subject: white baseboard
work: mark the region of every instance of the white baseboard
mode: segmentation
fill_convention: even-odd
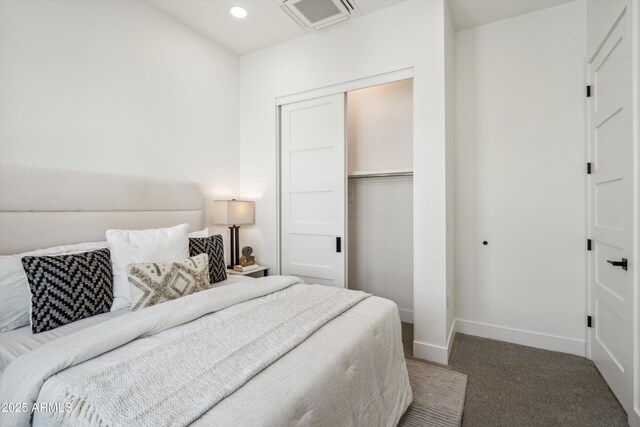
[[[426,360],[445,365],[448,364],[448,348],[431,344],[426,343],[414,340],[413,345],[413,357]]]
[[[414,324],[413,320],[414,314],[413,310],[399,308],[399,312],[400,318],[402,322]]]
[[[585,357],[585,341],[577,339],[506,327],[461,319],[455,319],[449,333],[446,346],[442,346],[418,341],[413,341],[413,357],[447,365],[455,338],[455,332],[522,345],[581,356]]]
[[[585,357],[586,344],[584,340],[547,334],[525,330],[511,328],[467,320],[460,319],[456,319],[454,325],[456,332],[522,345],[554,351],[572,354]]]
[[[450,356],[454,340],[455,340],[455,336],[457,319],[454,319],[454,320],[451,327],[447,341],[447,365]]]
[[[436,345],[417,341],[413,341],[413,357],[426,360],[445,365],[447,365],[455,337],[455,330],[456,320],[454,320],[447,341],[446,347]]]

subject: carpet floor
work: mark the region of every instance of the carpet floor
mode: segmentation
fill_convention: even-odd
[[[461,334],[456,335],[447,369],[468,374],[467,391],[462,422],[462,426],[520,427],[533,426],[617,427],[628,426],[627,415],[591,361],[585,358]],[[403,340],[406,358],[412,359],[413,325],[403,323]]]

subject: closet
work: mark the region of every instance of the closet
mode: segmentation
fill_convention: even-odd
[[[346,92],[317,97],[280,105],[280,273],[299,276],[308,282],[360,290],[392,300],[398,304],[403,322],[413,322],[413,115],[412,78]]]
[[[402,321],[413,323],[413,179],[412,165],[413,139],[412,80],[403,80],[398,82],[367,88],[347,93],[347,148],[348,158],[347,249],[347,284],[348,288],[360,290],[392,300],[398,305]]]

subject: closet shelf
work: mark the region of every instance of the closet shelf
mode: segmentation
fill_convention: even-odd
[[[355,171],[348,174],[348,179],[355,178],[363,178],[382,177],[405,176],[413,176],[413,170],[409,168],[401,168],[397,169],[386,169],[382,170],[360,171]]]

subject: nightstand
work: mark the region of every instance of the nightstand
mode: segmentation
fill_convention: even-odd
[[[235,276],[239,276],[260,277],[264,277],[268,276],[268,273],[269,267],[263,266],[260,267],[254,270],[246,272],[239,272],[231,269],[227,269],[227,274]]]

